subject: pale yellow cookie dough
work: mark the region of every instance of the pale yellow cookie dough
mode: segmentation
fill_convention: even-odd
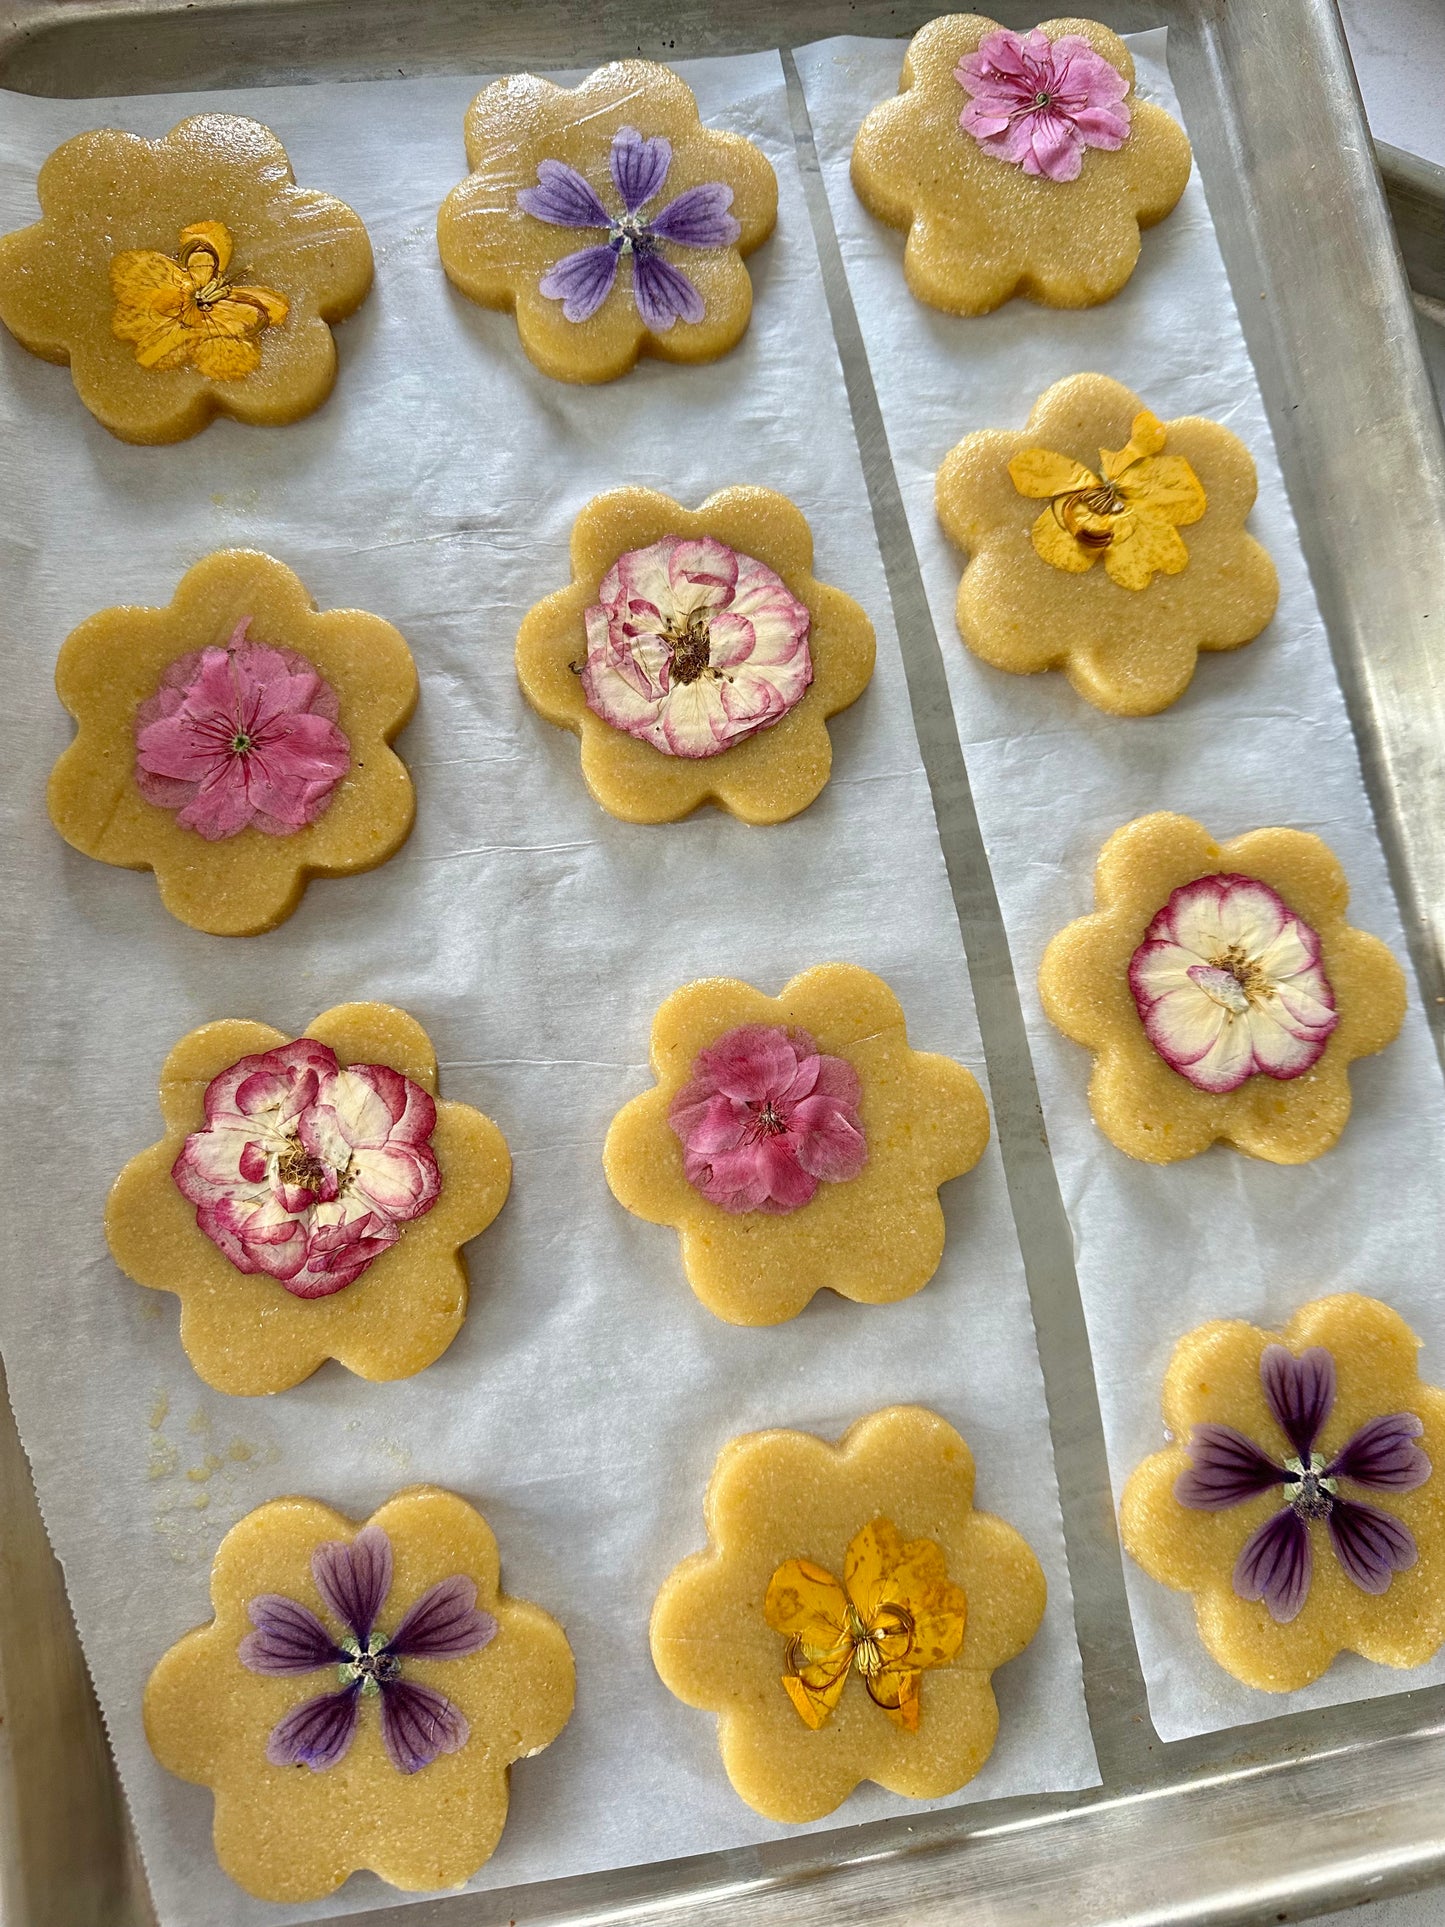
[[[1320,1677],[1342,1651],[1352,1651],[1375,1663],[1403,1669],[1425,1664],[1445,1641],[1445,1393],[1421,1381],[1416,1363],[1420,1342],[1397,1313],[1373,1298],[1347,1292],[1306,1304],[1278,1335],[1237,1319],[1205,1323],[1178,1343],[1163,1385],[1163,1417],[1176,1443],[1146,1460],[1127,1481],[1120,1510],[1125,1549],[1154,1579],[1193,1596],[1199,1636],[1217,1662],[1245,1684],[1269,1692],[1290,1692]],[[1371,1594],[1350,1581],[1335,1555],[1324,1522],[1311,1523],[1312,1569],[1308,1595],[1296,1618],[1277,1624],[1264,1602],[1239,1597],[1232,1580],[1243,1543],[1281,1506],[1280,1488],[1217,1511],[1190,1509],[1174,1496],[1175,1483],[1190,1465],[1187,1447],[1191,1427],[1204,1423],[1228,1425],[1282,1461],[1292,1449],[1267,1404],[1260,1382],[1260,1354],[1275,1342],[1297,1355],[1318,1345],[1331,1352],[1337,1372],[1337,1398],[1315,1448],[1328,1461],[1363,1424],[1394,1413],[1411,1413],[1424,1424],[1418,1444],[1431,1462],[1431,1475],[1414,1490],[1388,1493],[1342,1481],[1343,1495],[1389,1512],[1410,1529],[1419,1555],[1415,1565],[1392,1574],[1386,1592]]]
[[[704,1500],[709,1548],[684,1560],[665,1581],[653,1608],[650,1637],[654,1662],[666,1687],[685,1703],[717,1715],[722,1762],[739,1797],[768,1819],[789,1823],[811,1822],[835,1810],[865,1779],[912,1800],[953,1794],[979,1771],[993,1748],[999,1721],[990,1674],[1025,1649],[1042,1621],[1047,1585],[1035,1555],[1013,1527],[973,1508],[974,1464],[968,1445],[941,1417],[918,1407],[896,1406],[858,1420],[835,1446],[802,1431],[771,1430],[734,1439],[720,1454]],[[790,1664],[790,1639],[768,1623],[770,1584],[781,1568],[799,1559],[841,1584],[858,1537],[880,1519],[895,1531],[879,1534],[886,1548],[899,1537],[915,1557],[902,1575],[886,1556],[880,1597],[909,1606],[921,1637],[925,1611],[952,1608],[955,1623],[940,1648],[952,1657],[926,1659],[917,1683],[916,1728],[892,1717],[865,1689],[867,1650],[857,1651],[837,1701],[817,1728],[801,1717],[783,1681]],[[896,1620],[884,1650],[905,1664],[914,1658]],[[875,1630],[866,1595],[851,1602],[860,1610],[859,1634]],[[936,1578],[940,1554],[948,1584]]]
[[[1384,943],[1346,923],[1349,890],[1341,867],[1324,842],[1310,834],[1283,828],[1257,830],[1220,844],[1190,818],[1163,812],[1138,819],[1111,835],[1100,854],[1095,871],[1096,911],[1068,925],[1047,946],[1038,977],[1044,1012],[1065,1034],[1095,1054],[1088,1098],[1097,1124],[1118,1148],[1145,1162],[1163,1164],[1197,1154],[1218,1140],[1249,1154],[1281,1165],[1309,1162],[1337,1142],[1351,1110],[1348,1064],[1391,1043],[1403,1022],[1406,994],[1404,972]],[[1287,1081],[1256,1073],[1233,1091],[1218,1095],[1196,1087],[1167,1063],[1150,1042],[1132,995],[1128,975],[1132,956],[1175,889],[1198,878],[1227,873],[1260,879],[1317,932],[1340,1019],[1312,1070]]]
[[[537,367],[555,379],[586,383],[610,380],[629,371],[642,354],[680,363],[711,361],[735,346],[749,325],[753,285],[743,259],[770,237],[776,220],[777,184],[771,164],[752,141],[701,125],[695,97],[679,76],[653,61],[629,59],[611,62],[570,90],[527,73],[496,81],[474,99],[465,119],[468,177],[445,199],[438,220],[438,246],[447,276],[462,293],[482,306],[515,312],[522,348]],[[550,159],[578,171],[612,215],[624,209],[608,172],[613,139],[623,128],[635,128],[646,140],[667,139],[673,151],[664,182],[639,212],[648,219],[688,190],[718,182],[732,190],[730,210],[740,232],[729,246],[699,247],[663,242],[662,258],[689,278],[703,302],[703,316],[654,330],[645,323],[634,300],[631,257],[622,259],[609,292],[594,313],[578,322],[566,319],[561,301],[541,294],[539,283],[565,256],[607,241],[607,229],[555,225],[526,212],[516,197],[538,186],[538,165]]]
[[[638,1217],[679,1231],[683,1269],[694,1292],[710,1311],[731,1323],[764,1327],[793,1318],[824,1287],[863,1304],[886,1304],[910,1296],[927,1284],[942,1258],[945,1226],[937,1191],[943,1183],[974,1168],[989,1141],[988,1109],[976,1078],[952,1059],[911,1048],[899,1000],[881,979],[854,964],[827,964],[802,972],[772,998],[735,979],[709,979],[684,987],[669,997],[654,1016],[650,1053],[657,1086],[630,1101],[612,1122],[602,1154],[608,1183],[619,1202]],[[825,1054],[843,1057],[854,1067],[863,1089],[858,1111],[867,1143],[867,1162],[857,1175],[843,1182],[821,1183],[810,1201],[784,1215],[752,1210],[738,1215],[708,1201],[684,1174],[682,1145],[667,1119],[672,1101],[691,1077],[699,1052],[742,1025],[802,1027]]]
[[[253,1629],[246,1606],[259,1595],[276,1594],[296,1600],[339,1635],[311,1575],[311,1555],[325,1541],[353,1541],[361,1527],[332,1508],[307,1498],[282,1498],[254,1510],[230,1530],[217,1551],[210,1582],[214,1619],[181,1639],[155,1666],[144,1695],[145,1727],[152,1750],[170,1772],[214,1791],[214,1844],[220,1865],[243,1889],[264,1901],[302,1902],[327,1896],[362,1868],[409,1893],[456,1887],[492,1855],[507,1818],[511,1764],[541,1751],[561,1733],[574,1707],[575,1671],[571,1649],[559,1624],[538,1606],[500,1592],[497,1540],[480,1514],[457,1496],[424,1484],[399,1492],[363,1523],[386,1533],[394,1558],[393,1581],[376,1625],[387,1634],[429,1588],[457,1574],[475,1583],[477,1607],[498,1621],[497,1634],[480,1650],[461,1658],[406,1659],[402,1674],[442,1693],[460,1710],[470,1729],[463,1745],[409,1774],[398,1771],[382,1748],[376,1697],[363,1697],[357,1731],[344,1759],[322,1770],[267,1763],[269,1732],[294,1706],[334,1685],[336,1670],[292,1676],[259,1675],[242,1665],[237,1649]]]
[[[462,1247],[493,1223],[507,1196],[512,1168],[506,1142],[496,1124],[469,1106],[437,1098],[437,1124],[430,1143],[443,1177],[440,1195],[426,1214],[403,1226],[399,1242],[376,1258],[355,1281],[329,1297],[297,1298],[271,1275],[242,1273],[198,1227],[195,1207],[178,1188],[170,1173],[187,1136],[205,1125],[204,1094],[211,1080],[244,1057],[270,1050],[289,1040],[284,1033],[257,1022],[225,1020],[194,1029],[174,1046],[161,1073],[160,1098],[166,1136],[130,1161],[115,1182],[106,1207],[106,1236],[117,1265],[136,1283],[175,1294],[181,1301],[180,1340],[198,1374],[217,1390],[245,1396],[281,1391],[303,1380],[332,1357],[365,1380],[411,1377],[438,1358],[456,1336],[467,1310],[468,1274]],[[437,1097],[436,1054],[424,1029],[404,1012],[379,1003],[354,1003],[326,1011],[302,1033],[331,1047],[342,1064],[386,1064]]]
[[[1080,35],[1129,82],[1130,133],[1118,150],[1087,149],[1079,178],[1066,182],[1033,175],[987,152],[959,124],[969,99],[954,71],[999,24],[979,15],[947,15],[926,24],[910,42],[897,96],[870,110],[854,145],[851,172],[855,190],[871,214],[907,234],[903,270],[918,300],[956,316],[985,313],[1017,294],[1057,307],[1084,307],[1110,299],[1129,279],[1140,252],[1140,230],[1165,218],[1179,201],[1191,169],[1190,145],[1181,128],[1163,109],[1136,97],[1132,56],[1117,35],[1094,21],[1065,17],[1041,23],[1047,39]]]
[[[168,443],[190,437],[218,414],[257,425],[293,422],[324,402],[336,378],[336,351],[330,325],[355,311],[372,285],[372,252],[365,228],[353,211],[330,195],[296,186],[285,150],[269,129],[248,118],[211,112],[190,117],[154,142],[111,128],[82,134],[56,149],[41,169],[37,188],[43,219],[0,239],[0,320],[25,347],[47,360],[68,365],[82,404],[113,434],[132,443]]]
[[[1154,714],[1178,699],[1193,677],[1199,651],[1234,650],[1255,638],[1273,616],[1278,597],[1277,575],[1268,554],[1243,526],[1257,493],[1254,463],[1245,445],[1224,426],[1194,416],[1166,421],[1162,455],[1152,458],[1164,497],[1179,493],[1177,463],[1186,462],[1206,501],[1165,548],[1162,538],[1149,546],[1177,572],[1159,568],[1142,588],[1124,586],[1108,571],[1108,549],[1073,543],[1060,527],[1058,539],[1069,567],[1055,566],[1040,553],[1032,531],[1052,505],[1018,489],[1009,467],[1032,450],[1046,450],[1098,478],[1102,450],[1125,451],[1146,404],[1122,384],[1102,375],[1082,374],[1057,382],[1038,399],[1022,432],[990,430],[970,434],[947,455],[936,476],[936,506],[943,528],[968,557],[957,594],[957,626],[969,650],[992,666],[1017,675],[1062,668],[1079,694],[1100,709],[1126,716]],[[1163,537],[1177,516],[1158,524]],[[1121,523],[1139,519],[1126,507]]]
[[[582,773],[593,796],[611,815],[636,824],[678,820],[703,803],[713,803],[754,824],[783,822],[811,805],[828,780],[833,752],[826,720],[857,701],[871,678],[875,660],[874,630],[866,614],[849,596],[813,577],[813,537],[805,517],[786,497],[761,487],[731,487],[712,495],[694,512],[652,489],[621,488],[595,498],[577,515],[571,538],[572,583],[533,606],[517,635],[516,663],[523,692],[540,716],[581,736]],[[587,656],[586,610],[598,602],[600,584],[619,556],[669,537],[711,537],[768,565],[809,612],[813,681],[803,696],[779,721],[711,756],[695,759],[670,754],[610,723],[588,706],[575,664]]]
[[[348,609],[320,612],[302,582],[281,563],[256,551],[227,550],[205,557],[184,575],[170,603],[162,608],[122,605],[102,611],[74,629],[61,649],[56,671],[57,693],[78,724],[76,737],[54,766],[48,789],[49,815],[64,838],[82,853],[121,867],[154,871],[162,900],[172,915],[195,928],[219,935],[251,935],[271,929],[296,910],[310,876],[345,875],[377,867],[403,844],[413,824],[414,794],[406,767],[389,746],[415,710],[418,687],[415,665],[400,632],[377,616]],[[318,819],[287,836],[267,835],[252,826],[212,843],[142,796],[134,780],[136,711],[157,691],[167,666],[192,652],[225,645],[241,618],[251,617],[250,639],[304,655],[330,685],[340,703],[338,723],[350,742],[351,766]]]

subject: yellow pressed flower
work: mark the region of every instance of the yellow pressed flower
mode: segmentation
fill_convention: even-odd
[[[1146,409],[1134,417],[1130,441],[1121,451],[1101,450],[1101,472],[1097,474],[1073,459],[1045,449],[1027,449],[1009,461],[1009,474],[1020,495],[1049,502],[1030,530],[1033,546],[1043,560],[1058,569],[1079,574],[1089,570],[1101,554],[1109,577],[1123,588],[1143,590],[1157,573],[1178,574],[1188,563],[1190,553],[1176,529],[1200,520],[1207,506],[1204,489],[1186,458],[1161,454],[1167,434],[1160,420]]]
[[[235,380],[255,370],[262,356],[258,338],[267,327],[282,325],[290,309],[284,297],[267,288],[230,282],[225,277],[234,250],[229,230],[219,222],[204,221],[182,228],[175,258],[154,250],[127,250],[113,257],[109,274],[117,303],[111,325],[116,338],[134,343],[136,360],[146,368],[173,369],[192,364],[200,374],[214,380]]]
[[[857,1671],[873,1701],[898,1725],[916,1732],[920,1716],[920,1672],[948,1663],[958,1654],[964,1635],[968,1607],[964,1592],[948,1580],[944,1554],[928,1539],[905,1542],[890,1521],[879,1516],[861,1530],[847,1548],[843,1582],[805,1559],[788,1560],[772,1574],[763,1609],[768,1625],[789,1639],[783,1685],[800,1716],[811,1729],[821,1728],[839,1702],[850,1672]]]

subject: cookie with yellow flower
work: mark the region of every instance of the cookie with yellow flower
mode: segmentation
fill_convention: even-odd
[[[910,1046],[902,1007],[883,980],[856,965],[834,963],[803,971],[774,998],[734,979],[705,979],[674,992],[656,1012],[650,1041],[655,1087],[631,1100],[612,1122],[603,1151],[607,1182],[620,1203],[641,1219],[678,1230],[685,1277],[706,1308],[731,1323],[763,1327],[793,1318],[824,1287],[865,1305],[897,1302],[926,1286],[942,1258],[945,1226],[938,1188],[976,1165],[989,1141],[988,1107],[975,1077],[960,1063]]]
[[[1094,1054],[1088,1099],[1096,1122],[1115,1145],[1137,1159],[1158,1165],[1193,1156],[1220,1140],[1274,1164],[1302,1164],[1336,1143],[1351,1113],[1350,1063],[1389,1045],[1404,1019],[1405,974],[1385,943],[1347,923],[1349,887],[1337,858],[1317,836],[1287,828],[1258,829],[1220,844],[1188,817],[1162,812],[1130,822],[1107,839],[1096,864],[1094,912],[1071,923],[1049,942],[1039,971],[1039,991],[1045,1013],[1060,1030]]]
[[[408,1893],[458,1887],[494,1852],[508,1815],[511,1768],[556,1740],[571,1715],[575,1689],[573,1654],[559,1624],[539,1606],[501,1592],[498,1544],[485,1519],[459,1496],[419,1485],[396,1494],[361,1526],[318,1501],[292,1497],[265,1504],[234,1525],[217,1550],[211,1576],[212,1619],[173,1645],[152,1671],[143,1699],[147,1739],[164,1768],[214,1792],[214,1845],[220,1865],[245,1891],[268,1902],[322,1899],[361,1869]]]
[[[871,109],[856,138],[850,171],[856,194],[874,216],[907,235],[902,263],[909,288],[919,300],[952,315],[990,312],[1016,294],[1057,307],[1083,307],[1106,301],[1128,282],[1140,253],[1140,230],[1166,218],[1183,194],[1192,157],[1185,133],[1164,109],[1136,95],[1133,58],[1117,35],[1095,21],[1060,17],[1020,34],[980,15],[952,14],[930,21],[909,44],[897,96]]]
[[[623,821],[670,822],[709,802],[757,825],[783,821],[809,806],[827,783],[833,759],[827,720],[859,699],[872,676],[876,643],[870,618],[847,594],[813,577],[813,537],[805,517],[785,496],[761,487],[728,487],[692,511],[652,489],[621,488],[593,499],[576,518],[571,537],[572,583],[533,606],[519,630],[515,659],[522,690],[540,716],[580,736],[582,775],[600,806]]]
[[[211,554],[191,567],[164,608],[118,604],[89,618],[67,637],[56,665],[56,693],[77,724],[77,735],[55,764],[46,793],[51,820],[69,845],[103,863],[154,873],[164,906],[182,922],[215,935],[252,935],[272,929],[295,911],[311,877],[363,873],[388,859],[410,834],[416,804],[409,772],[391,745],[416,707],[418,684],[414,661],[400,632],[378,616],[352,609],[319,611],[304,585],[286,565],[257,551],[228,550]]]
[[[296,185],[285,149],[267,127],[242,116],[209,112],[188,118],[155,141],[110,128],[80,134],[52,152],[39,173],[40,222],[0,238],[0,320],[30,352],[69,367],[77,394],[96,419],[123,441],[152,444],[182,441],[220,414],[256,425],[292,422],[320,406],[334,385],[337,361],[331,326],[357,309],[372,285],[372,252],[364,225],[351,209],[327,193]]]
[[[974,1508],[974,1463],[966,1441],[936,1413],[905,1406],[882,1410],[856,1422],[835,1446],[807,1433],[776,1429],[737,1438],[722,1451],[708,1487],[704,1507],[709,1544],[679,1564],[659,1591],[651,1619],[652,1658],[665,1685],[685,1703],[716,1715],[724,1769],[741,1798],[768,1819],[801,1824],[831,1813],[865,1779],[910,1799],[934,1799],[953,1793],[977,1774],[992,1750],[999,1722],[990,1675],[1025,1649],[1041,1623],[1047,1586],[1037,1559],[1014,1527]]]
[[[436,1054],[425,1029],[406,1013],[380,1003],[356,1003],[326,1010],[297,1038],[258,1022],[222,1019],[190,1031],[170,1051],[160,1079],[164,1137],[129,1161],[112,1188],[105,1212],[106,1237],[117,1265],[135,1282],[181,1300],[180,1341],[200,1377],[218,1390],[245,1397],[286,1390],[334,1358],[362,1378],[379,1382],[411,1376],[433,1362],[455,1338],[467,1311],[468,1271],[462,1248],[494,1222],[509,1192],[511,1166],[505,1137],[483,1113],[439,1096]]]
[[[1078,692],[1097,707],[1118,715],[1151,715],[1171,705],[1190,684],[1200,653],[1237,649],[1257,637],[1275,613],[1279,583],[1270,556],[1244,526],[1257,491],[1254,464],[1245,444],[1224,426],[1195,416],[1161,422],[1131,390],[1103,375],[1087,374],[1058,381],[1037,400],[1024,431],[983,430],[969,435],[948,454],[936,477],[936,507],[944,530],[968,556],[955,605],[959,632],[971,652],[998,669],[1020,675],[1061,668]]]
[[[1307,1303],[1278,1334],[1238,1319],[1211,1321],[1180,1339],[1164,1380],[1162,1417],[1173,1443],[1138,1466],[1122,1494],[1121,1522],[1124,1547],[1153,1579],[1193,1596],[1199,1636],[1215,1660],[1244,1684],[1272,1693],[1294,1690],[1318,1678],[1344,1650],[1401,1670],[1425,1664],[1445,1642],[1445,1392],[1421,1381],[1417,1361],[1421,1342],[1394,1310],[1372,1297],[1347,1292]]]

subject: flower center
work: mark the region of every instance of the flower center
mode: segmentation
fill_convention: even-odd
[[[328,1168],[322,1161],[306,1151],[297,1138],[277,1160],[277,1177],[285,1184],[316,1192],[321,1190],[329,1174]]]
[[[1293,1476],[1284,1484],[1283,1495],[1286,1502],[1300,1518],[1306,1521],[1326,1519],[1331,1512],[1337,1488],[1337,1481],[1323,1476],[1326,1462],[1321,1454],[1314,1453],[1307,1467],[1298,1457],[1285,1460],[1286,1470]]]
[[[373,1634],[364,1648],[350,1638],[342,1643],[351,1656],[339,1669],[342,1685],[349,1686],[359,1682],[363,1693],[377,1693],[381,1686],[398,1678],[401,1672],[401,1662],[398,1657],[385,1650],[385,1642],[379,1634]]]
[[[669,670],[671,683],[688,685],[711,673],[709,625],[704,611],[694,611],[687,615],[681,628],[672,622],[662,631],[671,651]]]
[[[1069,535],[1083,547],[1093,550],[1102,550],[1111,544],[1117,532],[1113,526],[1097,527],[1098,520],[1111,521],[1125,513],[1126,501],[1113,482],[1101,481],[1053,497],[1051,506],[1056,519]]]
[[[619,255],[650,251],[653,245],[648,230],[648,223],[638,214],[628,213],[614,218],[610,225],[610,242]]]
[[[247,733],[242,730],[233,735],[231,742],[231,750],[235,754],[244,756],[251,751],[254,746],[254,739]]]
[[[748,1130],[746,1142],[755,1143],[763,1138],[783,1134],[787,1128],[786,1120],[777,1112],[770,1098],[759,1105],[750,1105],[755,1117]]]
[[[889,1658],[884,1648],[884,1640],[903,1640],[904,1644],[895,1657],[904,1657],[912,1643],[914,1628],[913,1616],[903,1607],[895,1605],[882,1608],[870,1624],[850,1602],[846,1623],[846,1631],[853,1645],[853,1664],[862,1677],[869,1680],[882,1672]]]
[[[1236,943],[1214,957],[1212,964],[1218,976],[1204,985],[1208,993],[1236,1014],[1242,1014],[1250,1005],[1264,1002],[1271,993],[1271,982],[1256,960],[1247,953]]]
[[[1052,103],[1052,96],[1047,91],[1039,90],[1034,94],[1033,105],[1035,109],[1047,108]]]

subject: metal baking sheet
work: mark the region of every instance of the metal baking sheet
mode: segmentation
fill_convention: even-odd
[[[1129,1630],[1101,1437],[1063,1215],[1043,1140],[1017,997],[926,608],[859,341],[834,314],[908,668],[914,711],[966,940],[1050,1399],[1090,1707],[1105,1785],[1098,1793],[998,1803],[509,1892],[424,1901],[369,1916],[404,1927],[470,1927],[504,1921],[786,1922],[952,1923],[962,1902],[998,1927],[1135,1927],[1265,1922],[1445,1877],[1445,1688],[1323,1710],[1163,1749],[1151,1732]],[[1421,357],[1407,281],[1332,1],[1128,0],[1101,10],[1120,31],[1167,24],[1174,73],[1330,634],[1437,1043],[1445,1037],[1445,439]],[[734,0],[731,6],[574,0],[527,8],[497,0],[221,0],[12,0],[0,30],[0,87],[69,96],[582,64],[633,51],[662,59],[794,45],[839,32],[907,33],[938,9],[879,0]],[[140,1927],[150,1911],[81,1660],[7,1410],[0,1421],[0,1909],[12,1927]],[[1438,300],[1434,175],[1389,161],[1392,196],[1420,295]],[[794,125],[817,213],[824,211],[799,94]],[[1003,3],[990,10],[1016,28],[1031,25],[1041,10]]]

